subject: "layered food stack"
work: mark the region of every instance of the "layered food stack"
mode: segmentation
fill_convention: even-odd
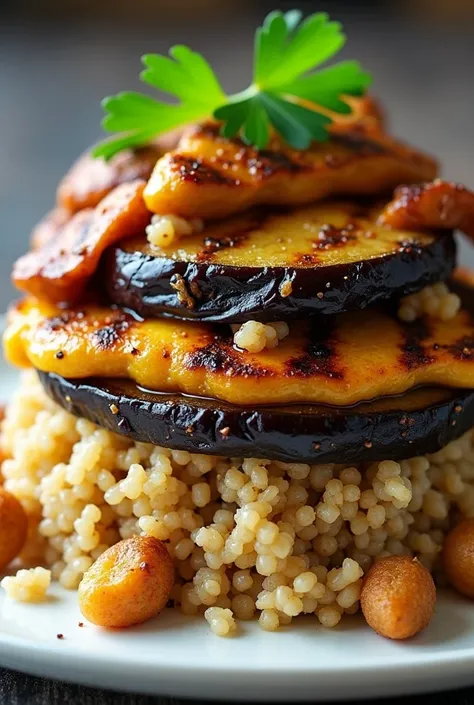
[[[444,537],[459,518],[474,513],[474,295],[469,274],[456,271],[455,228],[474,235],[474,195],[462,187],[437,180],[438,168],[434,160],[386,135],[380,111],[369,98],[351,100],[352,115],[332,122],[329,139],[299,150],[288,146],[275,132],[264,150],[221,134],[217,121],[206,120],[143,147],[123,151],[106,162],[86,154],[71,170],[59,187],[56,207],[34,231],[30,251],[14,265],[13,281],[26,296],[11,308],[4,344],[10,362],[31,369],[7,410],[2,434],[4,488],[21,500],[31,526],[25,553],[45,562],[64,587],[77,588],[84,574],[109,547],[136,535],[164,541],[176,569],[169,597],[188,615],[204,613],[217,634],[231,633],[237,620],[258,616],[262,628],[272,630],[303,614],[313,614],[327,628],[358,610],[363,580],[375,560],[389,555],[415,557],[430,571],[438,572]]]

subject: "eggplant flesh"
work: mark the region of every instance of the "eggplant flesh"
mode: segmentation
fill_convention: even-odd
[[[352,202],[319,205],[287,211],[253,211],[220,223],[208,225],[203,233],[181,238],[175,248],[157,249],[149,244],[144,235],[122,241],[105,253],[99,279],[104,281],[108,296],[113,303],[130,309],[144,317],[165,317],[213,322],[240,323],[250,320],[272,321],[318,314],[332,315],[364,308],[409,294],[449,277],[455,265],[456,247],[451,233],[421,233],[393,230],[377,225],[377,209]]]
[[[137,440],[173,449],[229,457],[259,457],[288,462],[327,463],[357,463],[388,459],[400,460],[437,451],[469,430],[474,424],[474,391],[442,388],[419,388],[396,397],[386,397],[345,408],[309,405],[268,406],[255,409],[243,408],[215,400],[178,395],[154,393],[143,390],[128,380],[68,380],[56,374],[40,372],[39,377],[46,392],[58,404],[74,415],[88,419],[106,429]]]
[[[8,324],[4,336],[4,348],[7,359],[18,366],[30,366],[68,378],[127,378],[144,388],[162,393],[175,393],[217,399],[248,408],[280,404],[323,404],[345,407],[367,400],[400,394],[417,387],[432,385],[474,390],[474,319],[472,313],[474,296],[472,290],[462,299],[464,306],[449,322],[430,318],[407,323],[381,308],[293,322],[288,336],[275,348],[250,353],[234,345],[231,327],[198,322],[181,322],[159,319],[136,320],[130,313],[114,307],[93,305],[66,309],[32,299],[25,299],[10,309]]]

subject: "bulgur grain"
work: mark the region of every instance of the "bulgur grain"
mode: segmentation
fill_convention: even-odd
[[[15,576],[8,576],[3,579],[0,584],[4,589],[8,597],[17,601],[30,602],[38,602],[44,600],[51,581],[51,571],[40,566],[35,568],[18,570]]]
[[[301,614],[313,614],[326,628],[337,625],[345,613],[352,614],[358,609],[361,579],[378,557],[391,554],[415,556],[434,573],[439,572],[441,547],[454,515],[474,517],[474,432],[469,432],[434,455],[397,462],[384,461],[363,467],[285,463],[253,458],[242,460],[192,454],[135,442],[102,429],[59,408],[45,396],[34,374],[27,373],[22,385],[6,410],[2,440],[5,457],[2,470],[6,489],[20,500],[29,519],[29,536],[23,555],[46,563],[62,586],[76,589],[84,573],[102,553],[122,539],[145,534],[165,542],[176,567],[175,585],[171,595],[175,605],[188,615],[205,613],[214,633],[227,634],[235,629],[235,619],[248,619],[257,611],[261,628],[272,632]]]
[[[289,328],[287,322],[277,322],[268,324],[264,324],[256,321],[249,321],[241,325],[232,325],[232,329],[234,334],[234,344],[239,347],[251,353],[258,353],[265,349],[271,349],[277,347],[280,341],[289,336]]]
[[[461,301],[458,295],[450,291],[447,285],[441,281],[432,286],[428,286],[416,293],[405,297],[400,301],[400,305],[398,311],[398,315],[400,319],[406,322],[411,322],[421,317],[425,316],[444,321],[454,318],[461,306]]]
[[[175,215],[170,214],[166,215],[153,215],[150,223],[146,228],[147,239],[153,246],[161,248],[166,248],[175,244],[177,239],[183,236],[189,236],[195,233],[199,233],[203,230],[204,224],[202,220],[198,219],[187,220]]]

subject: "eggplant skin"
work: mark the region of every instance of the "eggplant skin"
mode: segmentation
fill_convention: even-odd
[[[320,267],[270,266],[264,267],[238,266],[201,261],[188,262],[163,255],[158,257],[125,244],[112,247],[105,253],[98,279],[105,283],[107,295],[113,303],[132,310],[144,318],[161,317],[222,323],[242,323],[248,320],[256,320],[264,322],[322,314],[331,315],[362,309],[418,291],[426,286],[448,278],[455,267],[456,245],[453,237],[449,232],[433,237],[432,241],[420,246],[413,245],[402,247],[395,253],[363,260]],[[176,285],[177,280],[189,291],[194,303],[189,305],[189,297],[177,296]],[[290,295],[282,295],[286,284],[290,284]],[[192,291],[198,291],[200,296],[193,298]]]
[[[474,391],[439,388],[419,388],[397,397],[387,397],[348,408],[338,408],[323,406],[272,406],[253,409],[239,407],[214,400],[148,392],[141,389],[129,380],[67,380],[55,374],[40,372],[39,377],[46,392],[54,401],[74,415],[91,420],[99,426],[136,440],[178,450],[230,457],[260,457],[287,462],[328,463],[357,463],[388,459],[400,460],[437,451],[469,430],[474,425]]]

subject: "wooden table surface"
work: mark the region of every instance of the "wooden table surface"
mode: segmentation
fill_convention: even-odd
[[[0,705],[74,705],[78,704],[85,705],[187,705],[211,705],[211,701],[218,705],[223,705],[224,701],[215,701],[189,700],[183,701],[165,697],[156,697],[99,690],[94,688],[84,687],[28,676],[17,672],[0,669]],[[379,702],[384,705],[474,705],[474,688],[427,695],[420,695],[404,698],[383,699]],[[249,700],[241,703],[237,701],[234,705],[248,705]],[[349,703],[341,703],[338,705],[349,705]],[[359,701],[364,703],[373,701]]]
[[[179,701],[173,698],[145,696],[109,691],[98,690],[94,688],[84,687],[29,676],[0,668],[0,705],[74,705],[78,704],[85,705],[187,705],[209,705],[213,702],[217,705],[222,705],[226,701],[211,701],[193,700]],[[474,705],[474,689],[464,689],[458,691],[403,698],[386,699],[379,701],[385,705]],[[237,701],[234,705],[248,705],[249,700],[241,703]],[[339,705],[350,705],[344,702]]]
[[[91,26],[72,23],[62,26],[0,23],[0,211],[2,218],[0,273],[0,305],[3,310],[14,295],[9,283],[10,262],[26,249],[30,228],[52,204],[55,185],[77,154],[99,136],[100,98],[121,89],[136,88],[140,54],[146,51],[163,51],[175,41],[191,43],[221,69],[226,87],[236,89],[245,86],[250,67],[251,27],[255,25],[255,17],[239,15],[223,23],[218,15],[205,24],[180,22],[159,27],[133,25],[125,29],[107,24]],[[405,139],[439,156],[449,177],[474,187],[474,83],[472,77],[474,62],[473,27],[430,27],[404,24],[378,17],[351,16],[347,20],[350,42],[346,53],[360,59],[375,73],[374,93],[381,96],[389,111],[394,131]],[[70,703],[134,705],[177,702],[167,699],[111,693],[57,683],[0,669],[0,705],[66,705]],[[452,703],[459,705],[474,703],[474,689],[457,693],[411,698],[396,702],[421,705]],[[474,264],[473,250],[464,246],[460,254],[464,264]]]

